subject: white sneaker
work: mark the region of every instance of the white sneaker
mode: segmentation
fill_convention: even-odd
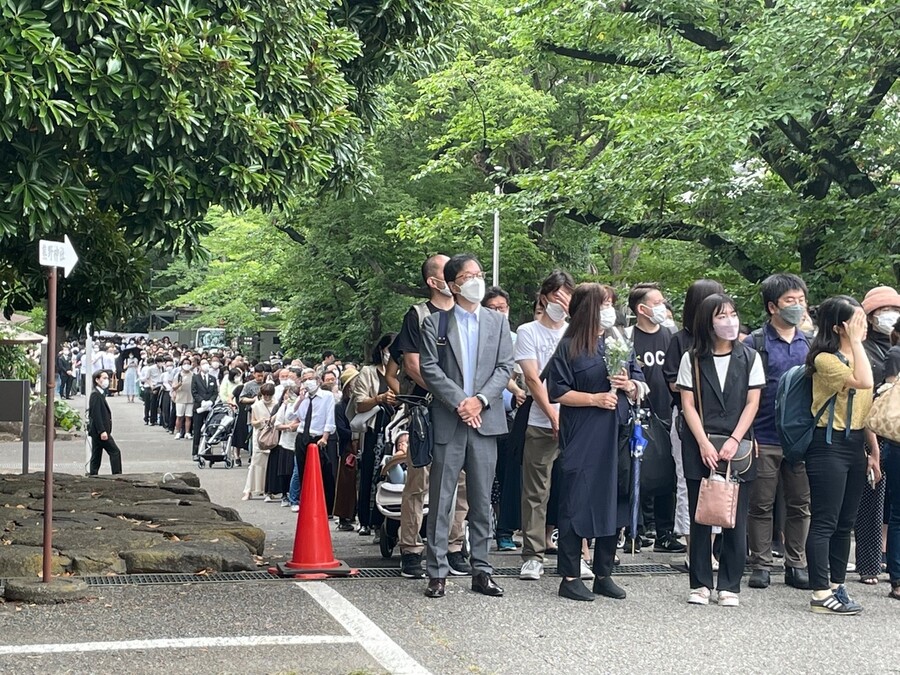
[[[709,605],[710,591],[707,587],[699,587],[701,588],[691,589],[688,599],[688,604],[701,605]]]
[[[583,580],[593,580],[595,576],[590,567],[587,561],[582,558],[580,562],[580,578]]]
[[[270,503],[275,501],[274,496],[273,498],[270,494],[266,494],[264,498],[264,503]]]
[[[282,499],[281,502],[281,507],[289,507],[290,505],[290,503],[288,499]]]
[[[519,578],[522,580],[539,580],[544,571],[543,564],[538,560],[526,560],[521,567]]]
[[[717,599],[719,606],[726,607],[738,607],[740,603],[738,594],[727,591],[719,591]]]
[[[300,508],[298,503],[297,505],[291,505],[290,510],[295,513],[299,512]]]

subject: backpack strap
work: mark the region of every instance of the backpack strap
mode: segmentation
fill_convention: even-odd
[[[851,425],[853,406],[853,401],[856,393],[856,389],[852,388],[848,392],[848,397],[844,432],[845,438],[849,438],[852,430]],[[833,432],[833,426],[837,394],[835,394],[826,404],[829,408],[829,419],[826,430],[826,444],[832,444]],[[834,354],[843,364],[849,367],[849,361],[839,350]],[[822,415],[821,410],[817,419]]]
[[[768,353],[766,345],[765,325],[751,332],[754,350],[759,353],[762,360],[764,371],[768,376]]]
[[[427,302],[421,302],[413,305],[412,308],[416,313],[419,327],[421,327],[425,320],[430,314],[427,304]]]

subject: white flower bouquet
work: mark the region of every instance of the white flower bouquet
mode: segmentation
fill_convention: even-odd
[[[610,377],[618,375],[625,369],[632,355],[632,347],[626,340],[610,334],[604,341],[605,347],[605,363]],[[611,391],[615,394],[616,388],[612,387]]]

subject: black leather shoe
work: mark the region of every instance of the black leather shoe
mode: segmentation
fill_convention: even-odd
[[[769,588],[770,583],[770,573],[766,570],[758,569],[752,571],[748,584],[750,588],[761,589]]]
[[[445,590],[446,578],[430,578],[425,594],[429,598],[441,598],[445,596]]]
[[[591,593],[580,579],[575,579],[568,581],[564,578],[561,582],[558,592],[559,596],[565,598],[578,601],[592,601],[595,599],[593,594]]]
[[[602,595],[609,598],[621,600],[626,598],[626,591],[620,587],[613,581],[611,577],[606,577],[602,578],[596,578],[593,583],[593,594]]]
[[[483,572],[479,572],[474,574],[472,581],[472,590],[481,594],[494,597],[501,597],[504,593],[503,589],[494,582],[490,574]]]
[[[809,576],[807,568],[797,568],[787,567],[785,571],[785,583],[789,586],[799,589],[805,590],[809,589]]]

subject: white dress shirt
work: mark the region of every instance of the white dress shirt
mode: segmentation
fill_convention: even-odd
[[[288,416],[291,420],[295,419],[299,421],[298,433],[302,434],[304,430],[306,417],[309,406],[312,400],[312,415],[309,434],[314,437],[321,436],[325,433],[333,434],[336,429],[334,412],[335,408],[334,397],[331,392],[319,388],[313,396],[305,396]]]

